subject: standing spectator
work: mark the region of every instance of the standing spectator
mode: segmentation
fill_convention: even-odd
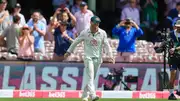
[[[137,4],[136,0],[130,0],[129,4],[130,2],[130,6],[125,7],[122,11],[121,16],[121,20],[126,20],[124,19],[130,18],[134,20],[139,26],[140,24],[140,15],[138,7],[137,9]]]
[[[5,11],[7,5],[7,1],[5,0],[0,0],[0,36],[2,34],[4,30],[8,27],[10,23],[9,16],[9,12],[7,11]]]
[[[54,10],[55,10],[60,7],[60,5],[66,4],[67,0],[52,0],[52,4],[54,8]]]
[[[72,14],[74,14],[79,11],[80,11],[80,5],[82,1],[83,0],[75,0],[75,5],[73,5],[71,10]]]
[[[145,2],[143,8],[143,13],[144,21],[149,25],[153,24],[157,25],[158,20],[157,17],[157,7],[158,9],[157,1],[155,0],[145,0]]]
[[[93,12],[89,10],[88,9],[87,3],[83,1],[82,3],[81,1],[80,7],[80,11],[76,12],[75,15],[77,21],[76,24],[76,29],[78,34],[83,30],[88,28],[90,25],[90,20],[93,15]]]
[[[124,9],[124,8],[129,6],[129,2],[128,4],[129,0],[116,0],[116,7],[120,10]]]
[[[73,5],[73,0],[52,0],[52,4],[54,8],[54,10],[55,10],[61,6],[61,5],[65,5],[66,7],[70,8],[71,5]]]
[[[53,16],[53,20],[63,21],[67,21],[69,24],[67,26],[68,30],[72,30],[74,27],[76,23],[76,19],[74,15],[73,15],[66,6],[65,8],[61,7],[63,8],[58,8],[54,14]]]
[[[26,22],[23,14],[20,13],[21,9],[21,6],[18,2],[13,9],[12,14],[10,16],[10,21],[13,22],[13,16],[18,15],[21,19],[20,23],[22,26],[26,24]]]
[[[33,59],[34,57],[34,36],[31,35],[31,32],[29,27],[27,26],[29,25],[24,25],[21,30],[21,36],[19,38],[19,43],[20,45],[18,53],[18,59],[23,60],[27,60],[28,61]]]
[[[10,26],[5,29],[0,37],[1,41],[2,40],[5,38],[6,38],[6,42],[8,51],[9,53],[16,54],[17,56],[19,45],[18,39],[20,34],[20,26],[21,28],[20,24],[20,20],[21,18],[17,15],[16,14],[13,18],[13,22]]]
[[[38,52],[45,53],[44,38],[46,32],[46,28],[44,24],[45,23],[43,23],[39,20],[40,18],[40,13],[36,11],[34,13],[33,11],[32,18],[32,22],[29,22],[28,25],[32,30],[32,33],[35,39],[34,45],[35,49],[35,52]]]
[[[54,36],[55,44],[54,53],[53,60],[59,61],[63,61],[64,59],[64,55],[67,51],[67,50],[71,44],[72,40],[73,42],[74,36],[72,32],[67,30],[67,28],[68,22],[64,21],[62,21],[59,26],[55,31]]]
[[[180,0],[165,0],[165,2],[167,5],[166,16],[170,10],[175,8],[177,3],[180,2]]]
[[[47,23],[47,22],[43,15],[39,12],[40,16],[39,17],[39,21],[41,21],[46,27]],[[32,16],[28,21],[27,23],[32,23],[33,21]]]
[[[47,26],[46,30],[46,34],[44,38],[45,38],[46,42],[47,41],[53,42],[54,40],[54,36],[53,35],[55,31],[55,28],[57,28],[57,19],[55,20],[53,20],[53,17],[50,17],[50,22]]]
[[[176,8],[173,9],[169,11],[168,16],[169,14],[169,18],[170,17],[173,19],[177,17],[178,17],[178,15],[180,11],[180,3],[179,1],[176,5]]]
[[[130,0],[116,0],[116,7],[121,10],[125,8],[130,6],[130,2],[129,4]],[[137,4],[141,1],[140,0],[136,0]],[[138,8],[139,8],[139,7],[138,6]]]
[[[117,49],[118,53],[118,57],[121,59],[118,61],[123,61],[128,62],[132,61],[132,57],[133,53],[135,53],[136,52],[135,45],[136,38],[144,34],[143,33],[143,32],[135,22],[129,19],[127,19],[120,22],[120,23],[113,28],[112,32],[114,35],[119,37],[119,45]]]

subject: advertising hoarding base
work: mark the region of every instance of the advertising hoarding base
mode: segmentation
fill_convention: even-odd
[[[0,90],[0,98],[81,98],[82,94],[82,91],[80,90]],[[96,94],[101,98],[120,98],[137,99],[167,99],[169,95],[169,92],[167,91],[96,91]],[[177,96],[177,98],[180,98],[180,97]]]

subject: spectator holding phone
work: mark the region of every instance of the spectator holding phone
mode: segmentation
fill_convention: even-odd
[[[127,62],[131,62],[132,61],[132,57],[133,53],[135,53],[136,52],[135,45],[136,38],[142,35],[143,35],[143,31],[141,29],[134,21],[130,19],[127,19],[122,21],[114,27],[112,31],[113,35],[117,36],[118,38],[119,36],[119,45],[117,49],[118,53],[118,56],[120,60],[119,61]]]
[[[76,18],[75,17],[70,11],[68,8],[62,5],[62,6],[59,7],[55,12],[53,16],[53,19],[52,20],[56,21],[56,20],[60,21],[64,21],[68,22],[67,28],[68,30],[72,30],[75,26],[76,22]]]

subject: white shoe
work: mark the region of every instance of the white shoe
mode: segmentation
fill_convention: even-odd
[[[88,101],[88,99],[87,98],[83,98],[82,101]]]
[[[92,101],[96,101],[99,100],[99,96],[96,96],[96,97],[92,99]]]

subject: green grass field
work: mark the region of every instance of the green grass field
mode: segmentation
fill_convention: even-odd
[[[12,98],[10,99],[11,98],[4,99],[6,98],[1,99],[3,98],[0,98],[0,101],[83,101],[80,99],[37,99],[23,98]],[[99,99],[101,100],[97,100],[100,101],[169,101],[166,99]],[[90,99],[89,101],[91,101]]]

